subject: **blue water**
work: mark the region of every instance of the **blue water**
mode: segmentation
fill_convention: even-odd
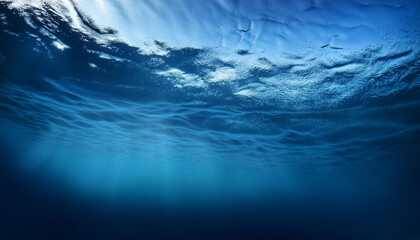
[[[413,1],[205,1],[56,1],[39,0],[35,1],[0,1],[0,239],[420,239],[420,147],[420,88],[419,1]]]

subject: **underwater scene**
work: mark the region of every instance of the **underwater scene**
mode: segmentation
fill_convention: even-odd
[[[0,239],[244,239],[382,239],[420,239],[420,3],[416,0],[0,0]]]

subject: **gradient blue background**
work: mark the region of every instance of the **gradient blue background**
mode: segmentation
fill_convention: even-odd
[[[420,186],[418,157],[420,153],[419,56],[419,1],[104,1],[0,1],[0,239],[416,239],[420,237]]]

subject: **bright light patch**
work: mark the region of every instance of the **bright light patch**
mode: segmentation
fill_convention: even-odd
[[[69,46],[65,44],[58,40],[56,40],[52,42],[54,46],[60,50],[64,51],[65,50],[70,48]]]

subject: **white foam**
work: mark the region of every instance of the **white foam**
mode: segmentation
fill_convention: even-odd
[[[157,74],[165,77],[171,81],[173,81],[176,87],[180,88],[187,87],[191,87],[202,88],[207,86],[204,82],[198,75],[194,74],[188,74],[178,69],[173,68],[165,71],[158,71]]]
[[[54,46],[60,50],[64,51],[65,50],[70,48],[70,47],[59,40],[56,40],[52,42]]]

